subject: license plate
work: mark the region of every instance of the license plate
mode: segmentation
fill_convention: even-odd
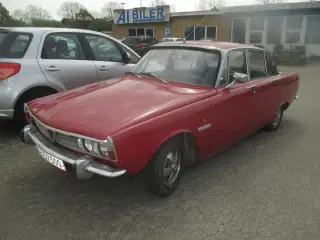
[[[66,171],[65,165],[64,165],[63,161],[47,153],[39,147],[37,146],[38,151],[40,155],[40,156],[53,165],[60,169],[64,171]]]

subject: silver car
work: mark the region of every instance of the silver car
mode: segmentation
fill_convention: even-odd
[[[108,79],[117,77],[131,70],[140,59],[139,55],[119,41],[105,34],[93,31],[74,29],[50,28],[0,28],[0,119],[14,119],[20,126],[26,123],[23,110],[24,103],[40,97]]]

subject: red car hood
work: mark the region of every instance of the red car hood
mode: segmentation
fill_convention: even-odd
[[[29,109],[39,120],[48,125],[58,129],[99,139],[105,139],[111,134],[122,130],[126,128],[173,110],[182,106],[208,97],[213,95],[217,92],[211,88],[203,87],[193,87],[166,83],[153,79],[140,79],[133,76],[120,78],[89,85],[61,93],[34,100],[28,103]]]

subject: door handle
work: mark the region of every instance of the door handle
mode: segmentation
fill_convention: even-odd
[[[107,71],[109,69],[105,66],[102,66],[97,69],[100,71]]]
[[[45,69],[45,71],[52,72],[60,71],[60,69],[54,66],[50,66],[50,67]]]
[[[249,89],[255,94],[256,94],[256,85],[253,85],[246,88]]]

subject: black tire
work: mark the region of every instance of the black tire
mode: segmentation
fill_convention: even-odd
[[[147,187],[149,191],[154,195],[162,198],[170,196],[175,190],[179,184],[181,176],[184,166],[184,150],[183,143],[182,139],[177,137],[173,139],[169,140],[161,146],[161,147],[157,152],[151,161],[146,172],[147,176]],[[172,178],[173,182],[170,182],[170,176],[165,176],[165,169],[172,169],[174,172],[174,166],[167,166],[168,161],[170,161],[168,157],[172,153],[174,154],[176,151],[180,156],[180,163],[175,164],[179,164],[179,170],[176,166],[178,173],[172,172],[174,177]]]
[[[281,124],[283,116],[284,110],[283,106],[280,106],[277,110],[275,114],[276,115],[271,123],[264,127],[266,128],[263,128],[267,131],[274,131],[278,129]]]
[[[28,92],[22,96],[20,98],[17,102],[15,106],[14,113],[14,121],[18,128],[22,128],[26,125],[28,124],[28,123],[25,117],[24,108],[24,104],[35,99],[46,96],[56,93],[54,90],[48,89],[35,89],[37,90],[32,90]]]

